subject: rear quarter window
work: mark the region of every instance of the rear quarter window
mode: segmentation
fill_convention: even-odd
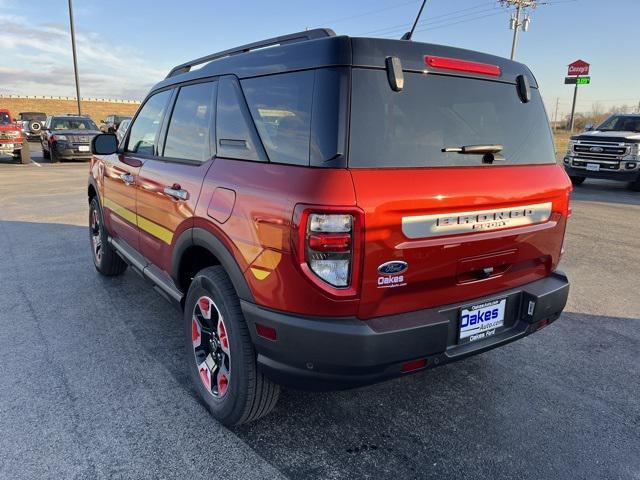
[[[532,100],[526,104],[520,100],[514,84],[444,75],[405,72],[405,85],[401,93],[390,90],[385,70],[354,69],[352,75],[352,97],[349,162],[349,167],[414,167],[482,165],[482,156],[442,152],[443,148],[479,144],[500,144],[505,161],[498,164],[535,164],[555,162],[555,153],[547,117],[538,90],[532,87]]]
[[[305,71],[250,79],[241,82],[252,116],[269,158],[272,162],[305,165],[309,165],[309,146],[313,89],[315,71]]]

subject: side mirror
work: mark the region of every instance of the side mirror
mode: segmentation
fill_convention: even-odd
[[[94,137],[91,142],[91,150],[93,154],[102,155],[109,155],[113,154],[117,152],[118,144],[117,137],[113,134],[99,134]]]
[[[585,127],[585,131],[593,131],[594,129],[594,125],[592,124],[587,124]]]

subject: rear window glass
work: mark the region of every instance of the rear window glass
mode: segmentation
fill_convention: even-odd
[[[269,158],[273,162],[303,165],[309,165],[309,147],[312,99],[315,71],[306,71],[249,79],[241,82],[251,113]]]
[[[353,69],[350,138],[349,167],[400,167],[482,165],[482,156],[442,152],[442,148],[484,144],[498,144],[503,146],[502,154],[506,160],[498,164],[534,164],[555,162],[555,153],[550,130],[541,98],[537,89],[531,88],[532,100],[522,104],[514,85],[498,82],[431,74],[405,73],[404,89],[400,92],[391,91],[385,70]]]
[[[187,86],[180,88],[170,121],[165,143],[164,152],[165,157],[198,161],[203,162],[211,158],[210,139],[210,131],[212,115],[214,92],[214,85],[211,81]]]

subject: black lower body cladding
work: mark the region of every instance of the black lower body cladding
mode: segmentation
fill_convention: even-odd
[[[277,382],[296,388],[315,390],[329,390],[349,388],[365,385],[402,375],[404,363],[419,359],[424,368],[439,366],[500,346],[528,335],[558,318],[566,305],[570,284],[563,273],[555,272],[550,276],[523,286],[483,298],[435,308],[363,321],[356,318],[334,318],[300,317],[266,309],[243,300],[241,304],[258,357],[258,363],[265,373]],[[504,327],[489,337],[469,343],[458,343],[460,309],[495,299],[506,299]],[[275,341],[257,335],[256,324],[275,329],[277,337]]]

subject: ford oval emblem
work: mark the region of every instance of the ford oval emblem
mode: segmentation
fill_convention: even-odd
[[[603,152],[604,150],[604,148],[596,146],[594,146],[589,149],[590,152],[599,153]]]
[[[408,269],[408,264],[403,261],[391,261],[381,264],[378,268],[378,272],[383,275],[396,275],[400,274],[404,272]]]

